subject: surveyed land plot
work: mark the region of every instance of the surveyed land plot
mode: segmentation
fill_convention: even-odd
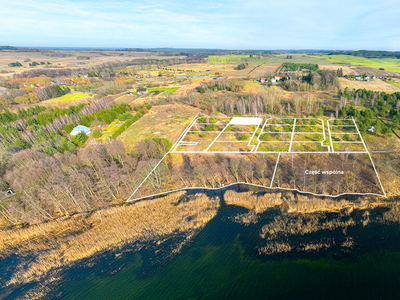
[[[366,145],[353,119],[331,120],[312,118],[235,117],[231,118],[222,118],[203,116],[194,119],[163,159],[143,171],[143,181],[136,189],[128,201],[160,195],[179,190],[202,189],[220,189],[233,184],[244,183],[262,188],[273,189],[293,190],[301,192],[334,197],[344,194],[369,194],[385,196],[380,179]]]

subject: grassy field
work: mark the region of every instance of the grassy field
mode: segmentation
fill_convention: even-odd
[[[281,64],[277,63],[276,64],[262,65],[259,66],[255,69],[249,74],[248,74],[250,78],[258,78],[264,76],[268,74],[275,74],[280,67]]]
[[[258,59],[254,57],[252,58],[248,55],[210,55],[207,59],[208,62],[214,64],[235,64],[248,63],[249,65],[272,64],[281,64],[285,62],[298,63],[314,63],[322,65],[329,65],[333,63],[323,58],[316,57],[303,54],[291,54],[293,58],[291,59],[287,59],[287,54],[283,55],[269,55],[265,57]]]
[[[353,65],[361,65],[378,69],[383,68],[388,71],[396,72],[400,72],[400,59],[389,59],[391,58],[383,59],[373,58],[369,59],[369,58],[358,57],[347,55],[323,55],[319,56],[314,56],[312,57],[324,59],[332,63],[341,63]]]
[[[262,95],[267,93],[266,92],[265,88],[258,83],[259,82],[253,81],[246,81],[245,84],[245,92],[253,94],[258,94]]]
[[[111,138],[115,131],[119,129],[120,126],[116,125],[119,124],[123,124],[124,122],[117,119],[108,126],[109,127],[102,129],[104,130],[98,129],[96,130],[100,131],[103,135],[98,139],[106,143],[108,140],[108,138]]]
[[[400,82],[394,81],[395,80],[391,80],[387,82],[394,85],[395,85],[400,87]]]
[[[171,104],[167,105],[156,106],[151,109],[150,113],[145,115],[118,137],[117,139],[123,142],[128,152],[133,151],[136,143],[145,139],[153,138],[157,137],[170,139],[174,143],[194,117],[200,110],[196,108],[189,106],[177,104]]]
[[[77,93],[75,94],[67,94],[61,97],[55,98],[45,101],[47,103],[62,103],[76,100],[90,96],[90,94],[88,93]]]
[[[192,75],[209,74],[213,74],[217,72],[224,74],[229,71],[233,70],[236,65],[232,65],[226,64],[222,65],[220,64],[202,63],[196,64],[198,63],[194,64],[185,64],[173,65],[166,67],[170,70],[174,70],[170,72],[172,72],[175,74],[187,74]],[[180,71],[177,70],[182,70]]]
[[[400,91],[400,84],[398,85],[393,84],[385,82],[379,79],[377,79],[369,81],[358,81],[354,80],[352,81],[345,78],[339,78],[339,81],[343,89],[347,87],[350,89],[364,89],[364,88],[368,90],[381,91],[391,93]]]
[[[171,91],[173,93],[177,91],[177,90],[181,88],[179,87],[166,87],[164,88],[152,88],[148,89],[148,92],[164,91]]]

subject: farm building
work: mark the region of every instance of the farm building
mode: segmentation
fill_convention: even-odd
[[[281,75],[275,75],[275,80],[278,81],[282,79],[284,77]]]
[[[71,136],[75,136],[82,132],[87,135],[89,135],[91,133],[91,129],[87,127],[82,125],[79,125],[77,126],[72,130],[70,134]]]
[[[137,93],[139,94],[143,94],[148,92],[147,88],[137,88]]]
[[[263,83],[266,81],[266,78],[262,77],[264,78],[260,78],[260,82]]]
[[[274,76],[272,79],[271,77],[271,82],[274,83],[276,83],[276,80]]]
[[[375,130],[374,126],[371,126],[367,128],[367,131],[370,132],[375,132]]]

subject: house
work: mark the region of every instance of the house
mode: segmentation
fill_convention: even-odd
[[[132,92],[128,92],[127,91],[126,96],[128,96],[132,95]]]
[[[138,94],[141,94],[148,93],[148,92],[147,88],[137,88],[136,90]]]
[[[364,80],[369,81],[370,80],[369,76],[365,76],[364,79]]]
[[[275,80],[278,81],[282,79],[284,77],[281,75],[275,75]]]
[[[360,75],[356,75],[355,78],[357,80],[362,80],[362,76]]]
[[[260,82],[263,83],[265,83],[266,79],[267,78],[260,78]]]
[[[272,79],[271,77],[271,82],[274,83],[276,83],[276,80],[274,76]]]
[[[368,132],[375,132],[375,130],[374,126],[369,126],[367,129]]]
[[[71,136],[75,136],[81,133],[82,132],[88,136],[91,132],[91,129],[87,127],[82,125],[79,125],[77,126],[72,130],[70,134]]]

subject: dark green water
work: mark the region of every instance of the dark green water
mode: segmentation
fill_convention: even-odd
[[[303,234],[289,234],[281,238],[298,249],[302,244],[312,241],[330,241],[328,248],[317,251],[302,251],[294,250],[279,254],[259,254],[258,249],[268,242],[259,237],[262,226],[271,222],[279,215],[280,211],[271,211],[263,214],[257,223],[246,226],[232,221],[231,216],[246,211],[237,207],[224,207],[219,213],[180,253],[172,257],[167,255],[175,242],[171,242],[160,249],[151,245],[145,249],[138,252],[130,252],[128,247],[117,259],[114,253],[107,253],[95,259],[95,264],[89,267],[76,267],[65,272],[62,281],[53,284],[49,299],[193,299],[400,299],[400,228],[398,223],[371,222],[363,225],[361,221],[363,217],[361,213],[345,216],[334,214],[317,217],[325,220],[329,219],[345,221],[351,218],[357,222],[353,225]],[[351,251],[341,246],[342,241],[349,237],[355,241]],[[379,220],[380,212],[370,215]],[[154,250],[163,250],[155,255]]]

